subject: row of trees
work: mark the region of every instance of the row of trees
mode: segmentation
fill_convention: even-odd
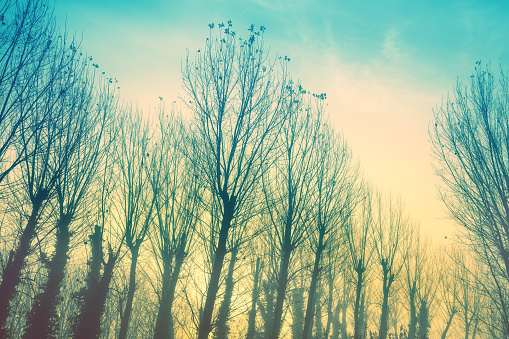
[[[256,31],[252,25],[247,39],[237,37],[230,24],[210,25],[211,33],[203,48],[185,58],[182,69],[185,114],[161,102],[156,116],[145,116],[139,109],[119,104],[116,80],[105,76],[91,58],[82,53],[78,42],[56,28],[47,1],[29,0],[9,3],[0,9],[3,24],[0,35],[0,255],[0,338],[190,337],[305,338],[424,338],[441,336],[500,337],[507,332],[506,301],[507,271],[500,271],[504,251],[492,245],[506,244],[502,235],[475,232],[479,223],[497,231],[502,213],[481,214],[478,209],[459,209],[472,194],[465,189],[456,195],[443,195],[455,217],[470,221],[467,237],[477,256],[462,254],[463,245],[446,250],[433,247],[407,215],[399,198],[378,191],[365,179],[343,136],[331,125],[325,112],[325,94],[310,94],[290,77],[287,57],[270,61],[263,39],[263,27]],[[436,155],[447,162],[455,137],[447,139],[448,126],[463,126],[444,109],[436,111]],[[477,177],[489,180],[503,172],[507,159],[507,144],[501,144],[487,168],[496,172]],[[502,124],[491,139],[507,136],[507,119],[501,110],[503,96],[496,98],[501,115],[484,125]],[[456,147],[456,152],[485,164],[488,160],[465,155],[468,149]],[[447,180],[450,171],[442,174],[447,183],[465,183],[467,179]],[[479,71],[473,79],[490,79],[491,74]],[[501,195],[507,187],[502,183],[491,193]],[[492,205],[492,195],[481,195],[480,200]],[[448,170],[467,162],[449,162]],[[477,184],[478,190],[491,185],[489,181]],[[482,83],[474,90],[486,95]]]
[[[452,219],[462,226],[461,241],[470,249],[482,273],[487,278],[476,282],[490,302],[493,337],[509,337],[509,301],[507,292],[509,284],[509,116],[509,97],[508,76],[501,68],[498,77],[491,72],[490,64],[483,65],[478,61],[468,84],[457,83],[453,99],[449,99],[434,111],[434,125],[430,130],[432,136],[433,152],[436,159],[436,171],[443,183],[440,193]]]

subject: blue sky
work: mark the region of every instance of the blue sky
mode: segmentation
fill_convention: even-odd
[[[107,62],[114,59],[118,69],[124,71],[120,66],[137,61],[143,66],[149,60],[165,55],[167,60],[180,60],[185,54],[185,48],[192,50],[200,47],[208,33],[207,23],[232,20],[238,31],[246,30],[251,23],[267,27],[266,38],[273,51],[290,56],[297,64],[296,68],[311,71],[315,67],[340,65],[361,69],[369,69],[378,75],[434,86],[439,85],[446,86],[457,76],[466,76],[477,60],[490,61],[495,64],[509,64],[509,19],[509,3],[500,1],[484,4],[480,1],[452,1],[448,2],[428,1],[372,1],[368,2],[338,1],[276,1],[272,0],[244,1],[175,1],[153,0],[144,1],[96,0],[85,1],[59,0],[55,3],[59,18],[66,18],[69,29],[84,33],[85,48]],[[167,67],[178,70],[180,62]],[[296,72],[295,77],[304,77]],[[138,66],[131,65],[131,71]]]
[[[105,72],[119,79],[122,96],[148,111],[162,96],[168,102],[177,101],[181,91],[180,66],[188,48],[191,54],[202,46],[208,34],[208,23],[232,21],[238,34],[246,33],[250,24],[266,26],[265,39],[273,55],[288,55],[291,59],[290,67],[293,77],[300,80],[305,89],[318,93],[327,92],[329,114],[338,128],[342,130],[372,182],[385,190],[401,194],[407,203],[407,211],[424,229],[440,240],[451,231],[451,223],[443,219],[445,214],[435,191],[436,180],[431,165],[428,130],[433,108],[452,90],[458,78],[467,80],[477,60],[491,63],[495,72],[499,64],[509,69],[509,1],[317,1],[292,0],[218,1],[186,1],[56,0],[56,14],[60,24],[67,20],[67,29],[83,34],[83,48]]]

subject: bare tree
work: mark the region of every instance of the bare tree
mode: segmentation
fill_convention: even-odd
[[[182,71],[185,90],[188,96],[186,102],[196,117],[193,136],[194,146],[200,157],[194,164],[203,176],[208,190],[215,196],[220,203],[221,222],[218,231],[217,244],[214,248],[214,258],[198,333],[200,339],[207,338],[212,329],[211,322],[224,258],[227,252],[227,243],[232,222],[248,197],[252,194],[260,177],[267,166],[267,161],[274,144],[276,135],[285,116],[281,106],[282,101],[287,95],[285,69],[278,74],[274,68],[267,60],[267,51],[263,43],[263,26],[258,33],[251,25],[249,38],[245,40],[238,40],[229,22],[226,26],[221,24],[217,27],[222,31],[216,36],[212,35],[213,24],[210,24],[211,34],[202,50],[197,51],[194,61],[187,58]]]
[[[459,245],[452,249],[449,254],[451,266],[455,273],[453,277],[454,285],[454,295],[455,309],[462,322],[461,330],[465,339],[474,338],[479,331],[480,327],[485,323],[485,318],[487,317],[484,313],[482,308],[488,309],[486,302],[486,297],[485,292],[490,291],[485,289],[486,281],[489,281],[481,268],[485,265],[479,265],[470,254]],[[450,286],[447,290],[451,290]]]
[[[430,240],[420,235],[419,228],[410,224],[409,227],[409,237],[410,241],[405,254],[406,258],[404,262],[405,278],[405,293],[407,298],[409,313],[408,338],[414,338],[418,333],[427,334],[422,326],[430,324],[434,314],[434,304],[440,281],[440,277],[437,273],[436,254],[431,246]],[[423,317],[419,318],[420,314]]]
[[[441,336],[442,339],[446,339],[453,322],[455,315],[459,312],[458,301],[458,295],[461,284],[460,282],[461,276],[458,265],[450,258],[444,257],[441,260],[441,269],[440,269],[442,276],[440,290],[440,300],[442,316],[446,320],[446,324]]]
[[[236,271],[238,261],[242,259],[246,254],[246,248],[254,246],[259,234],[265,230],[264,224],[259,225],[255,217],[260,215],[263,211],[264,207],[258,196],[252,195],[244,204],[242,213],[233,221],[227,248],[229,255],[229,263],[224,282],[224,293],[217,315],[216,325],[214,333],[214,337],[218,339],[226,339],[230,334],[230,327],[229,320],[234,317],[234,313],[236,305],[234,305],[234,286],[240,280],[233,275],[238,275]],[[242,295],[238,295],[237,299],[242,298]]]
[[[253,280],[253,286],[251,300],[251,305],[249,313],[248,327],[246,337],[246,339],[254,339],[256,332],[256,325],[257,305],[259,297],[260,291],[260,280],[262,268],[262,262],[259,256],[256,259],[256,264],[252,265],[254,267],[254,271],[252,268]]]
[[[417,329],[417,307],[418,297],[417,292],[419,280],[422,273],[423,266],[429,250],[428,243],[426,243],[422,240],[418,229],[413,228],[411,235],[411,243],[407,250],[405,264],[405,290],[408,301],[409,314],[408,335],[409,338],[415,338]]]
[[[353,162],[351,152],[342,136],[335,133],[327,123],[321,127],[318,143],[317,171],[315,182],[317,189],[311,225],[308,229],[308,238],[310,242],[310,246],[314,254],[314,261],[310,285],[308,291],[308,297],[302,339],[309,338],[310,334],[313,313],[314,297],[319,281],[323,255],[324,251],[335,251],[340,239],[336,236],[342,232],[341,228],[345,226],[351,215],[359,198],[358,193],[355,189],[358,184],[359,170]]]
[[[376,198],[377,206],[373,230],[374,234],[374,243],[378,260],[381,266],[382,288],[382,304],[379,331],[379,339],[386,339],[388,334],[389,325],[388,321],[390,312],[389,305],[389,298],[391,294],[391,288],[396,278],[403,267],[404,255],[404,251],[407,221],[403,213],[403,209],[401,201],[396,201],[390,196],[384,199],[380,193]]]
[[[79,125],[85,121],[73,116],[74,110],[80,111],[89,105],[88,99],[84,94],[91,91],[92,82],[87,83],[89,74],[85,59],[77,57],[77,48],[73,40],[69,41],[65,34],[57,38],[46,31],[50,38],[45,55],[45,64],[30,80],[30,85],[24,89],[23,100],[19,98],[13,103],[15,112],[24,112],[20,129],[24,131],[13,140],[20,166],[12,176],[16,186],[11,188],[28,220],[25,227],[20,232],[19,242],[11,252],[3,273],[0,289],[0,327],[4,326],[10,307],[9,303],[15,294],[16,287],[19,283],[25,260],[29,254],[32,240],[39,231],[38,222],[45,205],[59,192],[55,190],[56,185],[60,185],[72,163],[73,154],[80,158],[84,139],[78,136],[85,132],[79,131]],[[27,26],[22,29],[32,30],[47,19],[38,12],[46,4],[37,2],[29,2],[24,11],[19,12],[18,20],[27,20]],[[0,336],[7,336],[6,332],[0,329]],[[38,20],[35,24],[29,20]],[[16,23],[24,25],[24,21]],[[86,189],[87,185],[79,185]],[[31,41],[31,36],[25,38]],[[88,173],[83,180],[87,180]],[[50,39],[55,39],[54,44]],[[4,105],[9,105],[7,100]]]
[[[272,227],[267,227],[265,232],[257,239],[257,242],[262,244],[261,250],[263,269],[261,273],[260,294],[258,305],[259,311],[263,324],[263,329],[258,337],[266,337],[270,335],[274,311],[274,307],[276,298],[279,267],[279,255],[277,243],[278,240]],[[270,218],[267,213],[263,213],[261,220],[262,225],[270,225]]]
[[[328,292],[327,323],[325,336],[328,337],[347,339],[347,313],[348,307],[351,303],[351,296],[350,279],[347,271],[348,259],[348,252],[345,244],[346,238],[343,231],[336,236],[339,238],[334,241],[334,245],[330,250],[326,252],[327,256],[327,264],[324,268],[327,275]]]
[[[312,180],[317,166],[314,156],[316,141],[319,136],[319,129],[321,125],[320,112],[316,112],[314,108],[306,102],[305,91],[300,86],[296,86],[287,102],[285,108],[288,116],[280,135],[281,154],[275,161],[272,169],[263,178],[267,212],[270,217],[270,225],[276,237],[276,247],[279,252],[279,272],[277,290],[277,295],[271,332],[269,337],[274,339],[279,337],[282,321],[284,301],[290,272],[290,263],[293,252],[305,239],[307,225],[311,217],[311,204],[314,200],[314,196]]]
[[[34,119],[34,110],[46,93],[52,91],[53,86],[58,86],[59,79],[65,67],[72,63],[73,58],[61,58],[62,51],[54,24],[51,6],[47,0],[28,0],[24,1],[6,1],[0,8],[0,16],[2,20],[2,28],[0,35],[0,184],[9,173],[24,160],[26,143],[33,137],[34,127],[40,124],[45,116],[39,114],[38,119]],[[69,49],[69,56],[73,55]]]
[[[451,217],[467,231],[465,240],[469,242],[473,251],[487,265],[493,284],[492,296],[503,324],[501,331],[504,335],[509,335],[509,300],[506,292],[509,281],[509,205],[507,198],[509,187],[509,120],[507,118],[507,109],[509,101],[508,75],[501,70],[498,83],[488,65],[484,68],[479,61],[467,85],[457,84],[453,98],[448,98],[446,102],[434,111],[434,122],[430,130],[432,138],[434,155],[436,159],[436,173],[442,180],[444,185],[440,191],[442,199],[448,208]]]
[[[50,155],[49,164],[62,163],[62,169],[55,182],[55,188],[57,207],[55,252],[48,264],[48,278],[41,293],[35,298],[35,302],[28,318],[25,338],[43,337],[54,337],[57,330],[56,326],[58,299],[62,282],[64,278],[71,238],[73,234],[80,231],[81,223],[73,223],[77,226],[71,229],[72,224],[78,215],[86,198],[98,165],[107,153],[111,143],[108,130],[114,117],[116,107],[114,85],[104,78],[96,79],[95,68],[88,65],[79,58],[69,65],[69,69],[73,71],[72,78],[64,93],[61,93],[59,103],[52,109],[60,111],[61,116],[55,120],[61,130],[59,137],[55,142],[55,150]]]
[[[351,217],[346,226],[346,238],[348,246],[348,253],[352,272],[356,287],[354,314],[354,339],[361,339],[364,335],[365,329],[363,325],[365,321],[364,316],[364,306],[365,294],[362,293],[365,288],[373,254],[372,235],[373,221],[372,206],[372,193],[368,187],[364,186],[361,191],[363,200],[359,205],[355,214]]]
[[[73,331],[75,339],[83,339],[98,338],[101,334],[101,321],[105,308],[106,301],[113,275],[115,266],[118,262],[124,240],[124,236],[118,228],[112,212],[112,207],[115,202],[113,198],[117,183],[115,169],[111,157],[111,152],[98,167],[98,175],[95,181],[95,188],[91,206],[90,233],[84,243],[90,247],[90,257],[87,262],[88,270],[85,280],[86,284],[74,297],[78,305],[78,310],[73,318]],[[108,257],[105,258],[105,251]]]
[[[120,132],[116,158],[116,165],[119,172],[118,199],[114,212],[118,217],[118,225],[124,230],[125,243],[129,250],[131,260],[127,298],[124,308],[121,312],[121,322],[119,334],[119,339],[125,339],[127,335],[136,285],[136,275],[137,263],[140,253],[140,249],[149,229],[156,200],[156,194],[152,191],[148,167],[150,156],[148,123],[143,119],[140,111],[128,108],[120,121]]]
[[[159,304],[159,308],[154,333],[154,338],[174,338],[173,317],[173,306],[177,284],[182,266],[188,255],[193,239],[202,209],[201,202],[203,191],[202,186],[192,160],[184,154],[181,144],[184,140],[183,123],[173,111],[167,115],[162,109],[159,118],[159,130],[156,136],[156,144],[153,148],[150,166],[152,190],[155,196],[155,211],[157,220],[154,224],[156,236],[152,237],[157,254],[162,263],[161,278],[162,289]]]

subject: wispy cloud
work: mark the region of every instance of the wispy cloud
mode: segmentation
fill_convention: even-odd
[[[387,58],[394,60],[400,59],[401,57],[401,47],[400,49],[401,44],[398,42],[398,38],[399,34],[397,29],[395,28],[391,28],[386,34],[385,39],[383,43],[383,47],[382,52]]]

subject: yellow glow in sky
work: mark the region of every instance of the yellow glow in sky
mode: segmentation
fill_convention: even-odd
[[[509,65],[508,4],[502,1],[485,4],[474,1],[428,2],[386,1],[382,2],[300,1],[159,1],[153,0],[140,2],[59,0],[56,4],[56,14],[60,23],[66,22],[68,30],[83,34],[83,48],[106,73],[119,79],[123,98],[148,111],[158,104],[160,96],[168,103],[179,100],[181,82],[180,67],[188,49],[190,54],[201,48],[208,33],[208,23],[232,21],[240,35],[252,24],[266,26],[265,40],[273,55],[290,55],[292,76],[300,81],[306,90],[317,93],[327,93],[328,112],[338,129],[342,130],[370,181],[382,190],[400,194],[406,203],[406,209],[411,218],[420,224],[423,231],[441,240],[453,232],[453,223],[447,220],[443,204],[439,201],[436,186],[438,180],[433,173],[428,132],[433,110],[453,88],[458,78],[466,81],[477,60],[491,61],[495,70],[499,62],[503,67]]]

